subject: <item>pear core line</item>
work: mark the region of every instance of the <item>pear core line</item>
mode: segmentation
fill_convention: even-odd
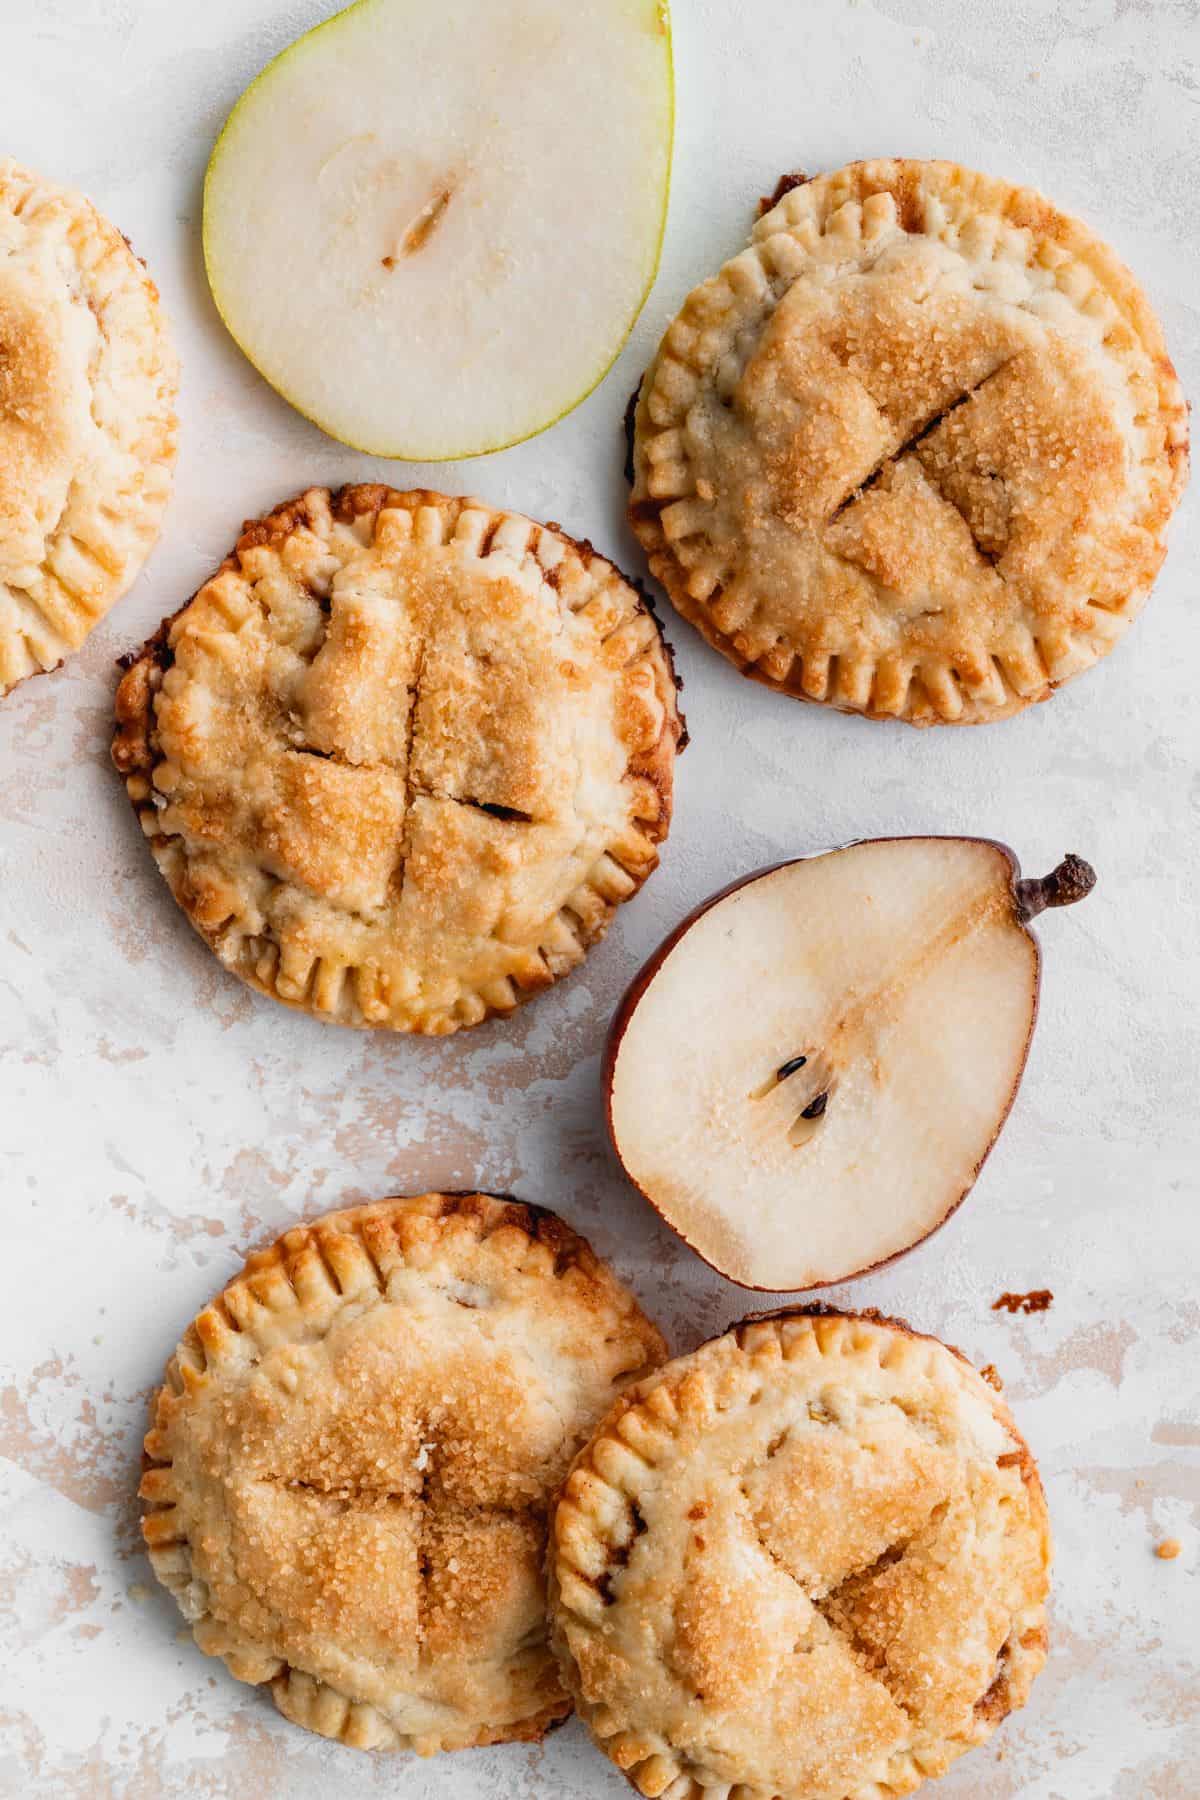
[[[439,190],[419,212],[402,237],[397,250],[382,257],[381,262],[384,269],[393,270],[400,259],[414,255],[424,248],[438,227],[449,205],[455,190],[453,183]]]
[[[1047,877],[1019,879],[1014,888],[1016,912],[1021,923],[1027,924],[1046,909],[1073,904],[1090,893],[1097,880],[1092,866],[1075,853],[1069,853]],[[796,1148],[810,1141],[827,1110],[833,1088],[827,1085],[819,1089],[793,1121],[788,1131],[788,1141]],[[808,1065],[810,1057],[805,1053],[795,1055],[780,1064],[761,1086],[752,1091],[750,1099],[765,1099],[781,1085]]]

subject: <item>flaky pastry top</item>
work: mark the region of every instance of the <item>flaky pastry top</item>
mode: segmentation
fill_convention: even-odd
[[[246,528],[233,556],[134,661],[119,689],[114,754],[159,865],[182,908],[228,966],[263,992],[343,1023],[445,1034],[512,1007],[574,966],[652,869],[670,820],[674,755],[682,730],[669,654],[641,597],[608,561],[556,529],[464,499],[360,485],[333,495],[317,488]]]
[[[740,1800],[891,1800],[939,1773],[1023,1701],[1045,1654],[1044,1608],[1050,1547],[1044,1498],[1033,1462],[1002,1401],[972,1368],[945,1346],[884,1318],[817,1312],[753,1319],[643,1380],[617,1403],[569,1475],[553,1523],[549,1571],[555,1642],[572,1692],[597,1741],[646,1795],[692,1800],[736,1792]]]
[[[631,520],[675,606],[742,670],[796,696],[917,723],[978,722],[1016,712],[1103,656],[1143,604],[1165,552],[1165,528],[1187,478],[1187,412],[1155,315],[1132,275],[1090,230],[1033,193],[943,162],[863,162],[791,188],[760,218],[748,247],[689,295],[646,374],[636,410]]]
[[[542,1573],[548,1502],[575,1451],[628,1377],[662,1360],[663,1342],[627,1292],[581,1239],[551,1213],[477,1193],[395,1199],[330,1215],[294,1230],[257,1255],[186,1331],[153,1406],[142,1485],[143,1529],[156,1574],[175,1595],[201,1647],[246,1682],[270,1682],[277,1706],[297,1723],[361,1748],[435,1750],[539,1735],[570,1708],[546,1642]]]
[[[0,695],[30,675],[51,669],[80,644],[133,580],[158,534],[169,491],[175,453],[177,368],[157,290],[124,238],[83,195],[44,180],[8,159],[0,158]]]

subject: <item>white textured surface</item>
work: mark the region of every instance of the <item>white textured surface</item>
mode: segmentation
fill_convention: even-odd
[[[1200,1791],[1197,1668],[1200,1067],[1196,533],[1185,502],[1164,577],[1143,619],[1108,661],[1033,714],[976,732],[917,733],[809,709],[746,684],[672,618],[694,741],[680,768],[677,821],[660,871],[578,975],[516,1017],[445,1044],[353,1035],[288,1014],[225,976],[168,900],[106,759],[114,658],[178,605],[226,552],[241,520],[311,482],[371,477],[465,487],[563,523],[638,568],[622,519],[620,413],[652,343],[687,288],[735,248],[782,167],[826,168],[861,154],[941,154],[1038,185],[1106,233],[1150,287],[1187,389],[1200,392],[1200,20],[1194,0],[751,0],[677,0],[677,173],[662,273],[623,362],[581,410],[545,437],[493,459],[429,471],[372,463],[325,440],[265,388],[219,329],[203,283],[198,242],[199,178],[224,112],[267,55],[331,9],[326,0],[0,0],[0,114],[3,149],[91,192],[146,256],[175,322],[184,364],[182,461],[166,536],[139,583],[66,670],[26,685],[0,707],[0,1181],[5,1219],[0,1590],[0,1794],[20,1796],[428,1797],[541,1800],[627,1792],[572,1724],[541,1748],[473,1752],[429,1764],[375,1760],[306,1738],[189,1645],[138,1552],[133,1494],[146,1398],[181,1327],[252,1245],[302,1214],[391,1191],[483,1184],[556,1206],[610,1255],[683,1348],[759,1302],[706,1273],[624,1185],[605,1151],[596,1086],[606,1017],[640,959],[685,909],[737,873],[781,856],[876,832],[962,829],[1006,838],[1034,874],[1074,847],[1096,862],[1101,886],[1083,909],[1043,921],[1046,976],[1041,1020],[1019,1105],[973,1196],[947,1229],[907,1261],[836,1296],[897,1311],[999,1367],[1046,1477],[1059,1544],[1052,1658],[1027,1710],[941,1784],[946,1800],[1184,1800]],[[1051,1312],[1011,1319],[989,1309],[1002,1289],[1053,1288]],[[1184,1544],[1175,1563],[1152,1555],[1167,1534]]]

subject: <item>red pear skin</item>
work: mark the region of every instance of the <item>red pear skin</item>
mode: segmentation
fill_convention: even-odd
[[[833,1280],[810,1283],[790,1291],[800,1294],[842,1285],[890,1266],[930,1239],[956,1213],[972,1189],[1011,1112],[1025,1071],[1037,1020],[1041,981],[1041,944],[1030,922],[1047,908],[1072,904],[1088,895],[1097,880],[1091,865],[1074,853],[1068,853],[1054,871],[1042,878],[1022,878],[1018,858],[1010,846],[991,838],[953,834],[914,835],[852,840],[834,850],[876,843],[937,841],[985,844],[1000,852],[1009,863],[1014,923],[1032,943],[1035,955],[1029,1026],[1016,1075],[1007,1102],[968,1182],[939,1219],[908,1245]],[[624,1034],[635,1010],[665,959],[701,917],[739,890],[764,877],[831,851],[783,860],[760,867],[720,889],[698,905],[662,940],[633,978],[615,1012],[606,1039],[601,1074],[607,1128],[612,1148],[625,1176],[670,1229],[710,1268],[746,1291],[770,1293],[782,1290],[736,1278],[700,1250],[666,1214],[626,1166],[614,1125],[612,1100],[614,1072]],[[783,1314],[819,1310],[818,1306],[783,1309]],[[902,1320],[884,1320],[917,1336]],[[778,1314],[749,1315],[742,1323]],[[868,1311],[845,1316],[883,1317]]]

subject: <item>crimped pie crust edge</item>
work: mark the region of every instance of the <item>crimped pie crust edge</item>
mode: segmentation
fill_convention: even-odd
[[[633,412],[631,526],[646,552],[651,571],[684,617],[743,674],[796,698],[821,701],[842,710],[917,724],[982,722],[1007,717],[1042,699],[1104,656],[1144,605],[1166,551],[1165,530],[1188,478],[1188,409],[1154,310],[1132,272],[1081,220],[1061,212],[1036,192],[941,160],[877,159],[857,162],[810,180],[786,178],[754,227],[748,245],[686,297],[642,380]],[[986,676],[966,682],[948,661],[931,671],[928,688],[915,664],[905,674],[902,658],[815,654],[806,665],[805,646],[767,628],[758,634],[734,621],[723,627],[713,613],[721,598],[719,557],[697,519],[680,528],[691,541],[684,558],[679,529],[665,530],[661,515],[673,505],[703,511],[679,424],[701,383],[708,380],[765,294],[772,312],[805,264],[800,235],[815,228],[822,232],[839,209],[884,194],[894,198],[900,227],[929,235],[918,208],[946,191],[968,200],[1005,230],[1028,230],[1031,249],[1050,262],[1057,282],[1082,312],[1106,308],[1111,325],[1129,332],[1144,352],[1157,384],[1159,446],[1141,525],[1156,542],[1119,608],[1091,608],[1088,640],[1061,630],[1038,638],[1027,627],[1002,658],[992,652]],[[651,456],[664,458],[675,473],[671,493],[653,495]]]
[[[39,557],[26,556],[0,585],[0,696],[31,676],[52,671],[81,644],[132,583],[159,534],[169,496],[176,451],[178,366],[156,286],[125,238],[85,195],[39,176],[10,158],[0,158],[0,209],[29,241],[31,273],[38,274],[36,252],[53,248],[62,282],[61,298],[92,313],[97,334],[88,372],[90,411],[104,458],[59,469],[67,493],[60,516],[45,531]],[[31,364],[26,360],[17,371],[29,380]],[[42,430],[40,411],[34,415],[33,430]],[[8,264],[21,272],[20,254]]]
[[[555,523],[544,524],[471,498],[364,483],[333,490],[313,488],[245,525],[234,549],[211,579],[130,658],[118,689],[112,754],[153,855],[179,906],[219,959],[248,985],[278,1001],[349,1026],[443,1035],[509,1012],[575,968],[605,933],[619,904],[633,896],[658,865],[658,847],[668,834],[672,812],[674,758],[688,741],[672,654],[648,595],[586,540],[574,540]],[[597,648],[608,659],[621,656],[623,681],[632,698],[642,682],[652,688],[663,720],[655,741],[630,750],[625,782],[630,802],[625,830],[605,850],[553,919],[536,953],[540,965],[528,980],[506,975],[410,1022],[382,1001],[370,971],[315,954],[304,969],[285,968],[273,939],[246,934],[236,917],[211,930],[188,907],[188,856],[179,839],[165,835],[158,821],[153,779],[159,756],[155,725],[155,697],[172,659],[174,638],[195,599],[249,589],[272,561],[282,562],[292,533],[348,526],[359,533],[391,508],[412,514],[415,539],[426,531],[477,556],[483,566],[491,556],[538,572],[576,614],[617,606],[619,618],[597,632]]]
[[[752,1402],[773,1368],[799,1354],[858,1357],[926,1372],[936,1364],[940,1377],[954,1382],[968,1402],[983,1403],[1013,1444],[1010,1459],[1031,1497],[1041,1529],[1041,1582],[1012,1624],[1000,1675],[976,1707],[977,1728],[964,1738],[943,1741],[944,1756],[927,1772],[911,1754],[890,1766],[888,1780],[857,1785],[843,1800],[898,1800],[989,1736],[1008,1714],[1024,1705],[1048,1651],[1044,1601],[1052,1544],[1041,1479],[1035,1461],[998,1390],[953,1346],[874,1309],[851,1312],[815,1302],[746,1316],[692,1351],[673,1359],[625,1391],[572,1464],[552,1519],[547,1562],[551,1641],[578,1711],[596,1742],[648,1800],[725,1800],[729,1784],[708,1785],[661,1734],[626,1725],[611,1709],[582,1695],[571,1634],[593,1632],[604,1609],[604,1583],[625,1565],[637,1528],[639,1487],[659,1445],[672,1443],[680,1418],[714,1400],[709,1367],[729,1342],[737,1347],[736,1365],[719,1369],[722,1384],[717,1411]],[[786,1794],[744,1782],[733,1784],[740,1800],[808,1800],[807,1793]]]
[[[205,1585],[195,1576],[187,1531],[179,1520],[184,1498],[173,1488],[172,1430],[225,1362],[279,1341],[281,1323],[315,1320],[323,1337],[342,1312],[386,1299],[390,1270],[421,1264],[423,1230],[457,1233],[456,1251],[465,1269],[475,1248],[504,1233],[506,1261],[534,1280],[555,1283],[575,1276],[588,1285],[587,1305],[606,1308],[612,1323],[644,1351],[640,1368],[654,1367],[666,1354],[666,1344],[631,1293],[581,1236],[550,1210],[503,1195],[467,1190],[396,1197],[338,1210],[291,1228],[266,1248],[248,1253],[243,1269],[195,1316],[167,1365],[163,1384],[151,1398],[139,1489],[142,1534],[155,1576],[176,1600],[201,1651],[221,1658],[236,1679],[255,1685],[269,1682],[275,1705],[291,1722],[358,1749],[434,1751],[540,1739],[572,1711],[569,1695],[529,1718],[448,1741],[404,1738],[375,1706],[350,1698],[309,1672],[292,1667],[264,1646],[246,1641],[207,1609]]]

